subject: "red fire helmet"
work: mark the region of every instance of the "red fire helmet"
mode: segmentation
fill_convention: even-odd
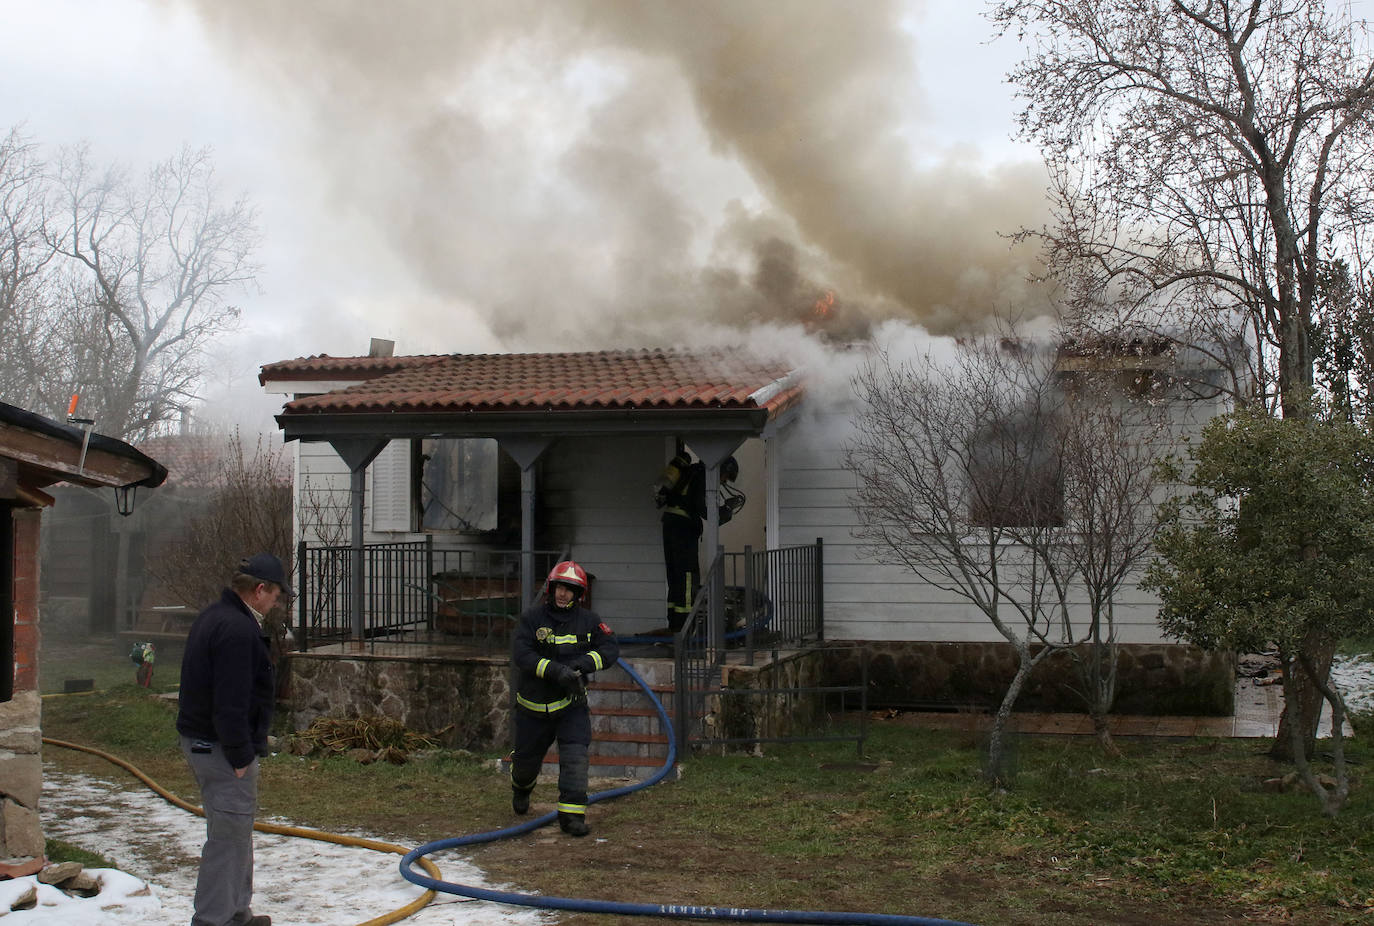
[[[588,588],[586,573],[579,565],[572,561],[564,561],[557,564],[549,573],[546,583],[546,592],[551,590],[555,583],[567,585],[576,588],[580,594],[585,592]]]

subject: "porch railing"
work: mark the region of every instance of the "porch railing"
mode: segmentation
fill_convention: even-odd
[[[825,713],[823,704],[833,696],[842,706],[847,695],[863,700],[867,686],[827,688],[799,686],[725,690],[721,685],[721,666],[731,652],[746,665],[754,665],[760,652],[772,651],[775,663],[779,651],[809,648],[824,640],[823,545],[819,537],[815,544],[760,551],[747,548],[741,553],[718,551],[706,573],[702,588],[675,643],[675,728],[680,750],[692,744],[739,744],[781,740],[857,738],[861,750],[865,732],[806,736],[795,730],[795,722],[808,712],[796,708],[801,700]],[[761,709],[732,710],[741,700],[764,699]],[[731,715],[750,719],[733,731],[725,720]]]
[[[421,541],[363,545],[362,640],[450,642],[474,645],[486,652],[506,652],[515,620],[523,609],[521,567],[525,554],[519,550],[464,550],[436,549],[431,537]],[[302,544],[298,544],[298,647],[303,648],[356,639],[351,598],[353,547]],[[535,588],[558,560],[559,551],[535,551],[530,555]]]

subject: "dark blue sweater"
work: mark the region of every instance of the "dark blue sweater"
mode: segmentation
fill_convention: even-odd
[[[244,601],[233,591],[225,588],[219,601],[206,607],[195,620],[188,634],[182,661],[177,730],[184,735],[219,743],[227,760],[235,769],[248,766],[255,755],[265,755],[275,700],[275,679],[266,636]]]

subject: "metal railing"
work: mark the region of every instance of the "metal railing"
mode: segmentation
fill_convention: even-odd
[[[675,640],[675,725],[679,748],[685,751],[689,745],[720,745],[803,740],[857,739],[861,751],[867,728],[862,723],[858,733],[807,734],[801,731],[822,716],[837,713],[825,707],[832,695],[838,699],[838,713],[844,713],[846,698],[856,695],[861,704],[866,702],[867,685],[836,687],[798,686],[728,689],[721,686],[721,667],[731,651],[746,665],[754,666],[761,652],[770,650],[775,664],[781,651],[813,648],[824,640],[823,543],[818,537],[816,544],[759,551],[747,547],[740,553],[717,551],[687,620]]]
[[[466,643],[490,652],[507,650],[514,621],[523,609],[521,571],[523,553],[519,550],[435,550],[432,537],[421,541],[363,545],[362,640],[417,640]],[[356,639],[351,596],[354,549],[350,546],[311,545],[303,542],[298,545],[299,583],[297,645],[302,648]],[[530,565],[536,588],[561,555],[556,551],[533,551]]]

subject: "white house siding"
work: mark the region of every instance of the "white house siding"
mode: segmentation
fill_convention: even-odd
[[[560,548],[567,547],[575,560],[594,576],[593,607],[620,634],[634,634],[666,625],[664,568],[659,510],[653,504],[652,487],[666,461],[664,440],[660,437],[566,438],[557,441],[543,456],[539,487],[543,520],[538,530]]]
[[[905,567],[879,564],[862,552],[854,534],[859,519],[852,503],[857,478],[843,466],[844,444],[854,425],[853,407],[803,413],[781,436],[778,469],[778,538],[783,545],[807,544],[819,537],[824,541],[824,584],[826,637],[835,640],[934,642],[998,642],[1003,639],[988,619],[961,596],[926,583]],[[1119,642],[1129,644],[1166,643],[1155,622],[1159,601],[1129,581],[1116,598],[1115,619]],[[1227,406],[1224,398],[1180,402],[1169,406],[1172,433],[1196,437],[1203,425]],[[1020,623],[1019,616],[1009,612],[1006,617],[1014,626]]]

